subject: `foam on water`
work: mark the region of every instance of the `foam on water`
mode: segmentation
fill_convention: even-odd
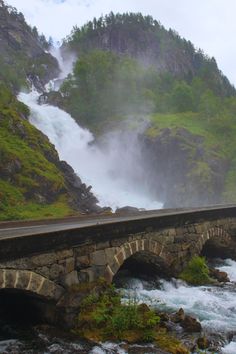
[[[138,161],[137,134],[126,138],[124,133],[112,133],[104,138],[105,140],[103,147],[93,144],[94,138],[92,134],[86,129],[81,128],[68,113],[56,107],[48,105],[39,105],[38,100],[39,94],[35,91],[28,93],[20,93],[19,100],[23,102],[29,107],[31,112],[30,119],[31,123],[44,133],[55,146],[61,160],[67,161],[74,169],[85,183],[93,186],[93,191],[97,197],[101,206],[109,206],[113,208],[120,207],[128,205],[139,208],[152,209],[160,209],[163,205],[151,197],[145,189],[145,183],[141,176],[140,168]]]
[[[224,347],[223,349],[222,347],[222,352],[225,354],[235,354],[236,352],[236,342],[231,342],[225,346]]]
[[[223,271],[227,273],[231,282],[236,282],[236,262],[230,259],[228,259],[224,261],[224,265],[217,267],[220,271]],[[235,352],[236,354],[236,351]]]
[[[133,279],[128,282],[126,289],[124,292],[124,298],[130,297],[135,297],[140,303],[144,302],[159,309],[173,312],[183,308],[185,312],[199,319],[202,325],[203,329],[210,333],[216,333],[218,332],[225,333],[236,330],[236,289],[234,284],[223,286],[225,287],[207,286],[192,287],[181,281],[174,279],[172,281],[160,280],[160,289],[146,290],[142,285],[142,281],[137,279],[134,281]],[[227,260],[220,269],[226,267],[231,279],[235,279],[234,276],[236,273],[236,262],[231,260]],[[224,348],[227,350],[236,344],[231,343],[231,346]],[[233,353],[236,353],[235,348]]]
[[[92,349],[89,354],[127,354],[127,351],[126,351],[121,348],[120,349],[120,344],[111,343],[109,342],[104,342],[106,343],[101,343],[100,346],[97,346]]]

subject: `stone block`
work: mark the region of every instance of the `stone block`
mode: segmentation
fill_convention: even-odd
[[[108,264],[112,263],[114,261],[114,257],[117,252],[117,248],[115,247],[111,247],[113,248],[109,248],[105,249],[105,253],[106,259]]]
[[[79,280],[77,271],[73,270],[73,271],[61,277],[60,280],[62,284],[63,285],[67,287],[69,287],[76,284],[79,284]]]
[[[104,276],[105,280],[109,283],[112,283],[113,277],[114,275],[109,265],[108,265],[105,270]]]
[[[65,262],[66,262],[65,267],[66,274],[67,273],[71,273],[75,268],[75,261],[74,257],[69,257],[71,258],[67,258]]]
[[[76,258],[77,257],[83,256],[86,255],[90,255],[92,252],[96,251],[96,246],[95,244],[93,245],[86,245],[78,247],[77,246],[74,250]]]
[[[88,255],[83,255],[85,256],[80,256],[76,258],[76,267],[81,268],[85,268],[89,267],[90,263],[90,260]]]
[[[128,238],[124,238],[126,239],[117,239],[111,240],[110,245],[111,243],[111,247],[119,247],[121,246],[128,241]]]
[[[124,254],[121,250],[118,254],[117,253],[115,258],[117,259],[120,266],[122,265],[125,259],[125,258]]]
[[[69,250],[65,250],[57,251],[56,254],[56,258],[57,260],[61,260],[67,258],[73,257],[73,249],[67,249]]]
[[[63,295],[64,291],[64,289],[60,286],[51,281],[47,280],[42,284],[42,286],[38,294],[52,300],[56,300],[56,301]]]
[[[112,274],[116,274],[120,267],[120,266],[116,260],[114,258],[114,261],[110,264],[109,265],[111,269],[111,271],[114,273]]]
[[[107,266],[93,266],[92,268],[91,266],[92,273],[93,271],[94,280],[97,280],[102,277],[103,278],[104,278]]]
[[[176,230],[177,229],[173,228],[168,230],[168,235],[170,236],[174,236],[172,237],[176,236]]]
[[[79,282],[85,283],[83,282],[92,282],[96,280],[95,278],[94,271],[93,272],[92,268],[88,268],[90,269],[82,270],[78,273],[78,276]]]
[[[91,254],[90,257],[91,265],[105,265],[107,264],[107,260],[106,255],[104,250],[99,250],[101,251],[96,251]]]
[[[196,226],[195,224],[196,233],[198,234],[202,234],[204,230],[203,229],[202,225],[201,224],[197,224]]]
[[[65,267],[63,267],[63,266],[56,263],[52,265],[49,271],[49,278],[53,280],[54,280],[58,279],[60,275],[65,274]]]
[[[0,269],[0,288],[2,288],[3,284],[3,274],[4,270],[2,269]]]
[[[50,268],[45,266],[41,267],[40,267],[36,269],[37,273],[38,273],[46,277],[47,278],[49,278],[50,270]]]
[[[110,242],[108,241],[104,242],[101,242],[97,244],[96,245],[96,250],[102,250],[106,249],[110,247]]]
[[[18,289],[25,289],[27,288],[29,283],[30,277],[31,272],[29,271],[18,271],[18,275],[17,286]]]
[[[43,254],[31,257],[32,264],[36,266],[42,266],[49,265],[55,263],[56,263],[57,260],[56,253],[46,253],[44,254]]]
[[[37,291],[42,283],[42,282],[44,279],[44,277],[43,277],[38,274],[31,272],[30,282],[29,283],[27,291],[28,290],[32,292],[37,293]]]
[[[16,278],[16,270],[6,270],[5,273],[5,286],[3,287],[8,288],[14,288],[14,286]]]

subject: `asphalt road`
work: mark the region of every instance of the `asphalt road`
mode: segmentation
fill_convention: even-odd
[[[0,240],[12,238],[16,238],[25,236],[45,234],[49,234],[53,232],[67,230],[79,229],[85,227],[93,226],[97,225],[114,224],[127,221],[136,220],[146,219],[155,217],[159,218],[165,215],[178,215],[202,211],[224,209],[235,207],[235,205],[227,205],[225,206],[219,205],[217,206],[207,207],[203,208],[189,209],[168,209],[148,211],[139,212],[135,214],[129,215],[116,215],[118,214],[96,216],[80,217],[76,218],[76,217],[62,219],[52,220],[35,221],[21,222],[14,222],[0,223]]]

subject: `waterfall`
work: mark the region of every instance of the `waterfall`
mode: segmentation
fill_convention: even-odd
[[[114,209],[127,205],[139,208],[152,209],[159,209],[163,206],[160,202],[153,200],[150,193],[148,193],[147,183],[145,180],[145,172],[139,162],[140,153],[137,138],[137,133],[127,134],[124,132],[113,132],[104,136],[103,143],[99,145],[94,142],[94,138],[91,132],[86,129],[81,128],[69,114],[59,108],[47,104],[41,105],[38,104],[39,93],[33,90],[29,93],[20,93],[18,98],[30,108],[30,122],[47,136],[58,152],[60,159],[69,163],[84,182],[94,188],[92,190],[98,199],[101,206],[109,206]]]

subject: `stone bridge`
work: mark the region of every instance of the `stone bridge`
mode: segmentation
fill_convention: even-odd
[[[71,219],[63,221],[47,222],[47,226],[40,223],[3,223],[0,227],[0,290],[22,291],[43,299],[58,303],[70,287],[80,283],[96,281],[99,277],[103,277],[110,283],[119,270],[126,267],[135,269],[138,273],[146,268],[156,273],[176,276],[193,256],[203,254],[210,256],[230,257],[236,259],[236,206],[228,206],[193,210],[155,211],[126,216],[106,216],[87,219]]]

